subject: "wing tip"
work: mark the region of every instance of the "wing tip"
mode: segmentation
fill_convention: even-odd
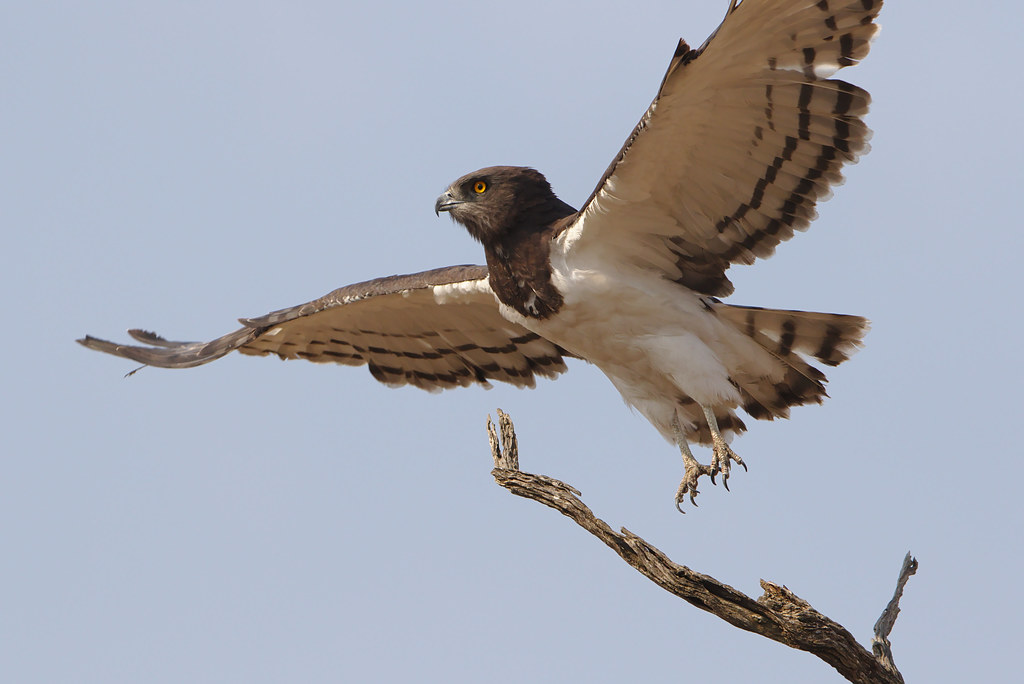
[[[112,350],[119,346],[114,343],[100,338],[97,338],[87,334],[86,336],[75,340],[77,343],[87,348],[98,351],[104,351],[108,353],[117,353]]]

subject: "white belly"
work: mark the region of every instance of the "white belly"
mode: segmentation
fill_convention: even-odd
[[[608,274],[605,270],[570,268],[563,263],[555,263],[552,281],[564,298],[564,303],[555,315],[542,320],[524,317],[508,306],[500,306],[503,315],[597,366],[607,375],[626,401],[644,415],[670,442],[673,437],[671,422],[677,408],[688,403],[688,398],[707,406],[738,406],[740,395],[729,379],[731,346],[729,340],[740,333],[707,310],[699,295],[665,279],[636,269]]]

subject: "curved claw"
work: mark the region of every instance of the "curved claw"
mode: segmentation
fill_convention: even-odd
[[[708,465],[699,464],[694,460],[691,462],[687,462],[684,476],[677,490],[675,498],[676,507],[681,513],[685,513],[680,506],[685,497],[688,495],[691,504],[697,507],[696,496],[700,493],[696,486],[701,475],[705,475],[712,476],[712,470]]]
[[[695,498],[699,491],[692,487],[685,489],[681,487],[676,496],[675,506],[680,513],[685,515],[685,511],[681,508],[681,504],[687,491],[689,492],[690,503],[697,508],[700,505],[696,502]]]
[[[739,456],[723,441],[716,441],[713,446],[714,452],[711,464],[712,476],[712,480],[714,483],[714,475],[719,472],[723,473],[723,484],[726,490],[729,490],[728,484],[731,468],[731,462],[735,462],[743,467],[746,472],[747,466]]]

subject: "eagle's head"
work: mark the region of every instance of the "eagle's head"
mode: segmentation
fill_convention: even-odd
[[[464,226],[472,236],[486,246],[494,244],[519,229],[538,230],[546,227],[552,222],[575,211],[556,197],[545,177],[538,171],[525,167],[496,166],[484,168],[461,177],[436,199],[435,213],[448,212],[452,219]]]

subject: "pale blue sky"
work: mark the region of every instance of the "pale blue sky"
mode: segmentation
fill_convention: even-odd
[[[0,13],[0,216],[4,227],[0,277],[8,314],[3,333],[0,498],[0,679],[11,682],[654,681],[841,682],[822,661],[729,626],[656,588],[570,522],[493,484],[484,421],[500,405],[517,421],[524,469],[565,479],[611,526],[626,526],[680,562],[757,596],[759,577],[783,583],[867,643],[908,548],[921,560],[892,637],[897,662],[909,682],[997,681],[1017,670],[1021,593],[1020,296],[1021,78],[1016,55],[1024,12],[1017,4],[888,1],[875,47],[864,64],[841,75],[873,92],[873,147],[809,230],[754,267],[735,269],[736,303],[864,314],[874,321],[865,350],[830,374],[830,400],[779,423],[758,423],[734,445],[751,467],[731,479],[732,493],[705,485],[700,508],[680,517],[671,501],[682,470],[678,453],[627,408],[597,370],[576,362],[562,379],[525,392],[504,386],[431,394],[382,387],[365,370],[236,356],[181,373],[148,369],[123,380],[132,363],[86,351],[72,341],[85,333],[122,340],[127,327],[149,327],[173,339],[209,339],[234,328],[234,319],[296,304],[360,279],[483,259],[478,244],[431,208],[438,191],[467,170],[498,163],[535,165],[571,205],[583,202],[654,93],[679,36],[699,45],[722,17],[726,0],[633,3],[9,2]]]

